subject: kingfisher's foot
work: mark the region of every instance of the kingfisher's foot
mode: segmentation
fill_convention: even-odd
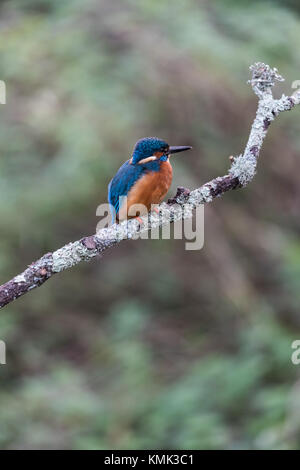
[[[184,187],[178,187],[177,190],[176,195],[173,197],[168,199],[167,203],[168,205],[172,205],[177,203],[177,198],[181,197],[185,200],[187,200],[190,194],[190,190]]]
[[[160,210],[156,207],[154,207],[153,210],[158,216],[160,214]]]
[[[141,229],[143,225],[144,222],[143,221],[141,217],[137,216],[136,218],[135,216],[135,220],[137,220],[139,224],[139,229]]]

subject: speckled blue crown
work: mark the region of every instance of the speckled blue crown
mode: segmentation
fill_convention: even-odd
[[[135,145],[132,156],[132,161],[134,164],[143,159],[152,156],[156,152],[163,152],[168,150],[169,146],[165,141],[156,137],[146,137],[148,138],[143,138],[138,141]]]

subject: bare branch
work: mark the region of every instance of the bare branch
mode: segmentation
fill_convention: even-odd
[[[283,111],[289,111],[296,105],[300,103],[300,91],[296,91],[292,96],[283,96],[279,99],[273,99],[272,89],[276,81],[284,80],[278,73],[277,69],[273,69],[262,63],[256,63],[250,67],[252,76],[249,82],[259,99],[256,116],[252,126],[247,144],[243,153],[235,157],[230,157],[231,167],[227,175],[213,179],[197,189],[190,191],[184,188],[178,188],[176,196],[159,206],[160,214],[152,213],[142,218],[143,224],[134,219],[99,230],[96,234],[66,245],[53,253],[49,253],[33,263],[22,273],[0,287],[0,308],[4,306],[33,289],[41,285],[54,274],[77,265],[80,261],[88,261],[95,257],[100,255],[109,248],[123,240],[136,238],[142,233],[168,223],[192,217],[193,209],[202,204],[210,202],[230,190],[246,186],[253,178],[256,172],[257,162],[261,148],[271,122]]]

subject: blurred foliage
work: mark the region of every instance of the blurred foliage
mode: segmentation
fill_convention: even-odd
[[[93,264],[79,266],[50,280],[46,285],[5,308],[0,314],[0,338],[7,342],[7,365],[0,367],[0,447],[7,449],[53,448],[92,449],[186,448],[191,449],[288,449],[300,447],[299,369],[290,362],[292,340],[299,338],[300,320],[300,230],[299,207],[300,109],[279,117],[269,131],[255,181],[245,190],[231,193],[205,209],[206,241],[202,251],[184,251],[184,241],[138,241],[124,243]],[[68,0],[14,0],[1,2],[0,39],[0,77],[7,84],[7,105],[1,106],[0,125],[0,275],[3,283],[39,256],[96,230],[96,206],[106,200],[106,185],[122,161],[127,159],[137,138],[155,134],[175,145],[193,144],[194,151],[174,162],[174,183],[192,188],[228,170],[228,155],[239,153],[243,147],[255,112],[256,98],[246,84],[249,64],[260,60],[277,67],[287,80],[276,89],[289,93],[292,80],[300,79],[300,11],[298,1],[285,1],[131,0]]]

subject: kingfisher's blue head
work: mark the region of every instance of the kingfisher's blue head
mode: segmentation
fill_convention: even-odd
[[[192,148],[190,146],[170,147],[168,143],[163,140],[156,137],[146,137],[148,138],[143,138],[137,141],[134,148],[131,160],[132,164],[136,164],[157,159],[158,160],[166,161],[170,154],[179,152],[190,149]]]

